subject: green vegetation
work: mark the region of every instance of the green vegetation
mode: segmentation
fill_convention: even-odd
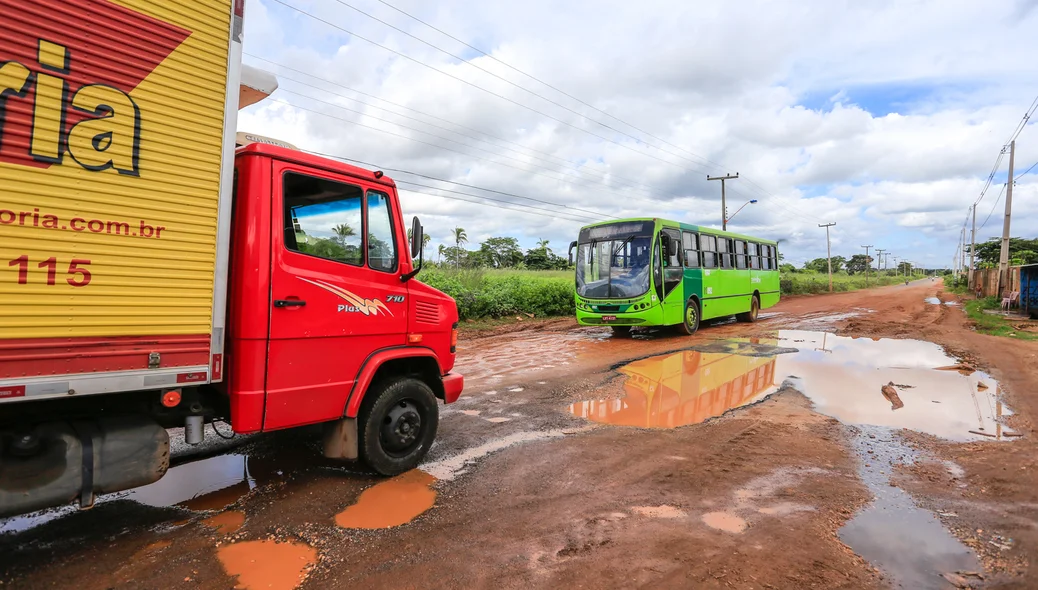
[[[1038,239],[1025,239],[1016,237],[1009,240],[1009,254],[1010,264],[1014,265],[1038,263]],[[1001,252],[1001,238],[992,238],[984,242],[976,244],[977,268],[997,268]]]
[[[456,300],[461,320],[512,316],[540,317],[575,314],[573,273],[536,271],[465,269],[457,270],[429,267],[418,276],[421,281],[446,293]]]
[[[970,300],[965,302],[965,310],[968,317],[975,325],[978,332],[991,335],[1015,338],[1023,340],[1038,340],[1038,333],[1030,332],[1017,329],[1013,324],[1011,319],[1003,316],[985,313],[985,310],[997,310],[1001,308],[1001,301],[993,296],[988,298]]]
[[[816,294],[829,292],[829,283],[828,274],[811,271],[799,271],[795,272],[783,272],[779,281],[782,295]],[[864,274],[857,274],[851,275],[844,271],[833,273],[833,290],[838,293],[866,288],[866,278]],[[868,287],[886,286],[904,281],[904,277],[897,277],[890,275],[876,276],[873,270],[868,278]]]

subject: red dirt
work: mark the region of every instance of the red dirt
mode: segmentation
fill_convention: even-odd
[[[263,483],[234,505],[246,515],[245,525],[229,537],[203,524],[208,514],[115,502],[15,535],[0,535],[0,579],[7,588],[230,588],[236,583],[220,564],[219,548],[244,541],[290,541],[315,548],[317,561],[301,588],[611,588],[889,588],[888,578],[840,542],[836,531],[872,498],[860,480],[848,426],[813,411],[809,400],[791,388],[707,422],[674,429],[646,429],[592,424],[566,411],[575,401],[623,398],[623,380],[612,368],[620,363],[728,338],[765,336],[780,328],[829,329],[842,335],[929,340],[999,380],[1013,415],[1012,427],[1026,436],[1007,443],[952,443],[903,430],[902,437],[935,458],[898,471],[892,481],[910,492],[919,505],[941,513],[944,524],[982,556],[985,588],[1036,588],[1038,579],[1028,566],[1038,555],[1038,450],[1031,426],[1038,413],[1036,343],[988,337],[971,331],[961,309],[923,303],[926,295],[950,299],[937,283],[925,282],[866,291],[784,299],[768,318],[754,325],[731,323],[706,327],[692,339],[657,330],[634,338],[614,338],[602,329],[578,328],[571,319],[534,320],[462,338],[458,370],[467,376],[467,391],[456,407],[444,411],[437,443],[422,469],[437,478],[435,505],[407,524],[379,530],[341,529],[334,518],[381,479],[338,468],[319,458],[318,444],[306,432],[264,437],[248,449],[250,473]],[[939,460],[953,460],[965,473],[955,478]],[[499,441],[530,441],[500,450]]]

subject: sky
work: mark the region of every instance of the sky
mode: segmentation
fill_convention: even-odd
[[[818,224],[831,223],[832,254],[850,257],[868,244],[928,268],[950,267],[969,207],[979,198],[998,155],[1038,95],[1035,57],[1038,53],[1038,0],[950,0],[644,1],[590,0],[502,2],[391,0],[247,0],[244,62],[278,75],[279,91],[241,112],[238,129],[287,141],[302,149],[363,162],[367,169],[382,169],[399,184],[405,220],[419,215],[433,243],[452,245],[452,228],[464,227],[472,249],[491,236],[515,236],[525,248],[544,238],[562,256],[582,225],[611,218],[662,217],[715,228],[721,225],[721,185],[706,176],[740,173],[726,185],[730,230],[778,241],[786,260],[798,265],[826,254],[826,232]],[[1038,167],[1020,175],[1038,160],[1038,113],[1018,135],[1011,235],[1038,236]],[[1001,235],[1008,154],[977,208],[978,241]]]

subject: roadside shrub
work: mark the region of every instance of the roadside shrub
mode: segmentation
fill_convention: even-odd
[[[460,319],[496,318],[515,315],[532,314],[536,317],[573,314],[575,310],[574,299],[574,282],[571,276],[559,275],[555,273],[474,271],[475,270],[446,271],[439,269],[428,269],[419,275],[419,280],[444,292],[457,301]]]

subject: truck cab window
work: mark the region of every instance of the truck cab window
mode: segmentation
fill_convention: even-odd
[[[375,270],[386,272],[394,272],[397,267],[396,242],[394,237],[391,212],[389,205],[389,198],[386,194],[375,191],[368,191],[367,200],[368,224],[368,261],[369,267]]]
[[[285,245],[287,249],[312,256],[358,266],[363,264],[362,238],[364,231],[362,212],[362,188],[352,185],[296,173],[285,173],[283,199],[284,206]]]

